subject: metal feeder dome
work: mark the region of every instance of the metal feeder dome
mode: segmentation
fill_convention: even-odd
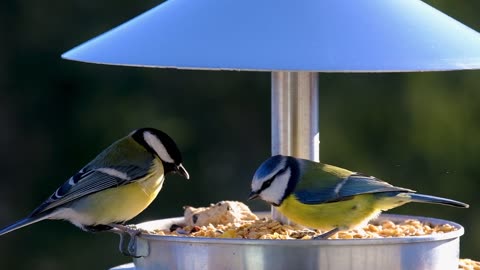
[[[344,72],[381,72],[474,69],[480,68],[480,34],[419,0],[396,0],[392,1],[374,0],[299,0],[295,1],[279,0],[245,0],[241,1],[189,0],[170,0],[107,32],[63,54],[64,59],[105,64],[190,69],[291,71]]]
[[[393,72],[480,69],[480,34],[419,0],[295,0],[245,0],[241,1],[225,0],[169,0],[121,25],[63,54],[64,59],[103,64],[149,67],[187,69],[272,71],[272,152],[319,161],[318,103],[318,72]],[[369,254],[368,258],[386,258],[383,262],[387,267],[373,267],[382,265],[379,261],[365,262],[365,269],[423,269],[441,266],[455,268],[458,258],[458,239],[463,232],[462,228],[459,234],[453,235],[447,247],[440,248],[442,242],[425,242],[440,246],[435,248],[423,246],[417,251],[407,249],[407,245],[399,247],[392,256],[399,259],[399,263],[389,260],[383,248],[374,245],[359,251]],[[140,235],[135,252],[144,258],[135,259],[135,265],[129,264],[117,269],[161,269],[173,262],[176,269],[213,269],[223,263],[231,263],[227,256],[215,256],[219,243],[200,239],[203,250],[199,256],[194,256],[187,261],[184,255],[177,256],[172,250],[181,250],[164,240],[158,240],[158,245],[171,248],[157,256],[149,254],[149,249],[156,245]],[[294,254],[298,249],[276,244],[263,249],[250,242],[240,244],[245,247],[241,252],[235,249],[236,259],[243,255],[255,261],[245,261],[245,269],[256,269],[268,261],[268,255],[277,252],[276,261],[287,269],[297,267],[297,261],[280,254]],[[354,245],[341,252],[352,256],[334,263],[347,263],[340,266],[328,263],[329,256],[321,257],[326,248],[320,241],[300,247],[309,254],[310,269],[351,269],[356,258]],[[281,219],[274,210],[273,217]],[[188,242],[182,248],[193,244]]]

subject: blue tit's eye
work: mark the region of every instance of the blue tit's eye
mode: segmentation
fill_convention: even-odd
[[[265,190],[266,189],[270,186],[273,181],[273,177],[272,179],[270,179],[266,181],[262,184],[261,190]]]

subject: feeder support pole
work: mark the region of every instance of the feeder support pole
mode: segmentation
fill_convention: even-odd
[[[272,129],[272,155],[280,154],[294,156],[299,158],[308,159],[319,162],[319,152],[320,142],[319,138],[318,103],[318,73],[314,72],[272,72],[272,105],[271,109]],[[272,218],[284,222],[287,220],[272,207]]]

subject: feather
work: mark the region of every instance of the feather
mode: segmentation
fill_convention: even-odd
[[[1,229],[0,231],[0,235],[2,235],[21,228],[37,222],[41,221],[45,219],[48,219],[51,214],[50,212],[46,212],[41,214],[34,217],[28,217],[18,221],[13,224]]]
[[[78,173],[68,180],[53,193],[49,198],[30,214],[30,217],[36,216],[40,213],[59,207],[90,194],[95,193],[107,189],[117,187],[131,183],[145,176],[149,171],[135,166],[121,166],[123,167],[105,168],[99,168],[91,170],[87,170],[83,169]],[[123,173],[125,177],[120,177]]]
[[[393,186],[388,183],[374,177],[362,175],[362,174],[350,172],[344,169],[329,165],[308,161],[305,160],[301,175],[295,190],[294,194],[300,202],[307,204],[314,204],[336,202],[351,199],[354,195],[388,192],[415,192],[412,190],[406,189]],[[340,176],[347,175],[344,177]]]

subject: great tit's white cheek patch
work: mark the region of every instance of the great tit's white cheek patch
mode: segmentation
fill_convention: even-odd
[[[146,143],[155,151],[162,161],[170,163],[175,163],[174,161],[171,157],[163,144],[156,136],[149,132],[144,132],[143,136]]]
[[[260,193],[261,198],[266,201],[271,203],[280,204],[283,197],[287,188],[291,176],[291,172],[290,168],[288,168],[281,174],[277,175],[271,185],[266,189]]]

